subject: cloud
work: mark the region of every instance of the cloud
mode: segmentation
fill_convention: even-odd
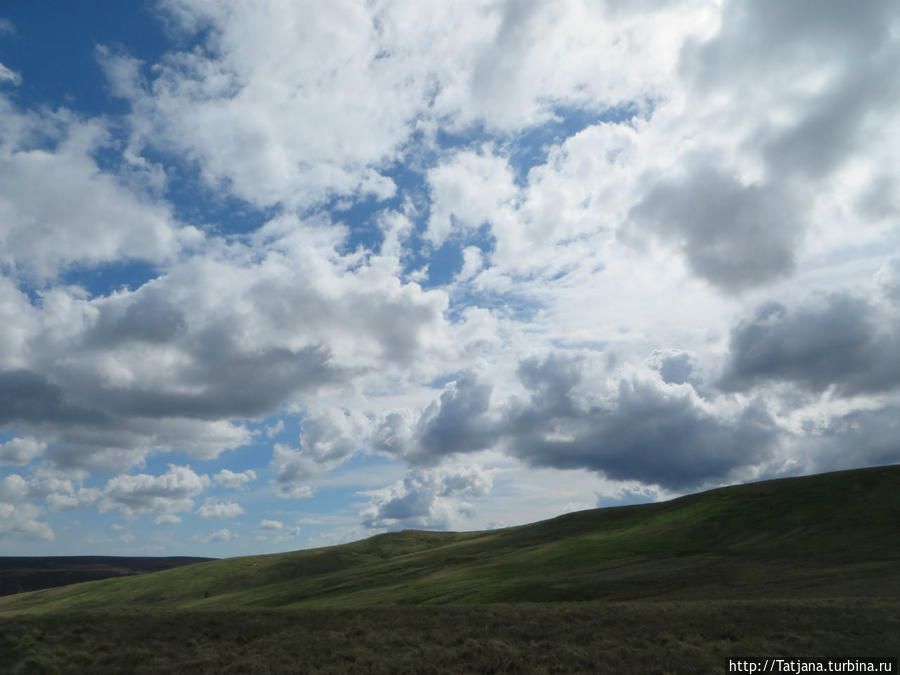
[[[373,449],[403,458],[415,463],[433,464],[449,454],[461,452],[471,452],[488,447],[497,440],[497,432],[485,415],[490,409],[491,386],[479,382],[475,376],[468,375],[449,384],[441,395],[440,400],[430,404],[414,422],[410,411],[398,410],[392,411],[385,415],[373,435]]]
[[[493,476],[489,471],[474,466],[457,468],[415,469],[408,471],[404,479],[387,488],[367,493],[371,495],[370,504],[362,511],[363,523],[368,528],[387,528],[393,530],[408,528],[447,530],[474,516],[474,508],[465,499],[485,497],[490,491],[493,483]]]
[[[886,74],[899,51],[892,29],[898,22],[897,7],[889,2],[871,2],[858,12],[839,2],[800,2],[787,8],[774,1],[758,2],[744,0],[723,5],[721,29],[711,41],[690,45],[683,53],[681,69],[695,87],[708,96],[718,90],[729,91],[742,98],[744,115],[758,118],[754,141],[760,144],[768,162],[779,175],[799,174],[807,178],[820,178],[857,152],[870,131],[874,131],[897,100],[900,90]],[[762,106],[780,99],[782,105],[764,112]]]
[[[314,459],[301,451],[277,442],[273,447],[273,455],[270,465],[276,472],[275,482],[278,486],[278,495],[288,498],[304,498],[312,496],[314,490],[312,486],[305,484],[317,478],[321,472],[321,468]]]
[[[43,454],[46,450],[47,444],[30,437],[18,437],[10,440],[4,443],[0,444],[0,465],[6,465],[23,466],[28,464]]]
[[[21,274],[51,278],[75,263],[90,265],[122,259],[137,259],[160,263],[171,259],[179,249],[183,238],[195,239],[198,233],[191,228],[180,230],[173,221],[168,207],[122,185],[117,177],[101,170],[92,156],[111,143],[108,131],[100,120],[82,120],[66,110],[38,115],[21,112],[7,100],[0,96],[0,111],[9,122],[8,131],[0,145],[0,236],[5,242],[0,262]],[[50,147],[37,142],[42,138]],[[2,74],[11,75],[5,68]]]
[[[557,106],[607,108],[624,101],[643,100],[659,88],[676,57],[679,41],[660,37],[692,32],[699,18],[689,8],[679,17],[642,16],[641,31],[633,30],[634,17],[604,14],[603,9],[577,5],[544,8],[540,3],[484,2],[438,7],[406,2],[383,5],[360,5],[344,1],[314,12],[299,6],[259,12],[239,5],[225,10],[207,3],[184,0],[162,4],[188,41],[197,36],[206,49],[169,53],[145,81],[135,59],[105,51],[100,56],[116,93],[132,102],[133,144],[177,152],[198,163],[204,181],[258,205],[286,204],[304,209],[338,194],[352,199],[368,193],[383,199],[394,193],[394,182],[385,174],[417,132],[434,136],[439,125],[456,131],[480,124],[502,132],[514,132],[554,118]]]
[[[102,512],[115,509],[128,516],[146,513],[154,513],[160,515],[192,510],[194,505],[193,498],[208,488],[210,484],[209,476],[196,474],[189,466],[169,465],[169,470],[164,474],[156,476],[145,474],[117,476],[109,480],[103,490],[103,495],[98,508]]]
[[[710,482],[724,481],[732,471],[763,462],[770,456],[778,440],[779,431],[770,415],[759,404],[752,404],[730,415],[714,412],[689,389],[661,387],[641,378],[622,378],[595,404],[576,395],[576,386],[584,383],[573,370],[571,361],[558,358],[537,363],[539,376],[526,382],[532,393],[530,401],[516,403],[506,418],[508,452],[532,465],[566,469],[590,469],[616,480],[636,480],[674,490],[684,490]]]
[[[263,530],[267,530],[271,531],[280,530],[284,527],[282,521],[263,519],[260,522],[259,528]]]
[[[238,534],[231,532],[228,528],[223,528],[204,536],[194,535],[191,540],[201,543],[226,543],[234,539],[238,538]]]
[[[887,298],[892,302],[900,305],[900,259],[893,259],[887,263],[884,267],[879,270],[877,277]]]
[[[736,178],[711,167],[690,167],[686,175],[675,179],[665,178],[653,183],[629,215],[633,223],[673,243],[681,250],[695,274],[728,291],[735,292],[765,283],[787,275],[794,270],[794,250],[803,231],[792,197],[776,184],[744,184]]]
[[[479,526],[505,516],[480,513],[489,496],[507,512],[549,515],[546,510],[595,503],[595,493],[659,496],[766,475],[893,461],[900,354],[900,267],[896,261],[898,200],[900,10],[886,0],[853,7],[833,1],[619,2],[480,0],[468,3],[338,2],[313,10],[301,3],[219,4],[201,0],[163,0],[158,8],[168,39],[159,58],[143,64],[128,47],[91,47],[119,104],[97,114],[26,98],[12,69],[0,70],[0,112],[6,125],[0,152],[0,464],[23,468],[0,478],[0,502],[27,510],[9,517],[41,532],[40,513],[90,507],[165,524],[247,512],[267,542],[296,538],[298,529],[206,492],[254,488],[254,505],[267,496],[311,498],[320,484],[332,490],[378,486],[360,518],[373,528]],[[167,453],[211,463],[206,476],[184,465],[150,476],[144,464]],[[571,479],[565,499],[545,489],[564,470]],[[211,462],[240,447],[240,473]],[[494,462],[504,466],[504,495],[491,494]],[[229,529],[194,539],[235,541]],[[326,474],[366,453],[362,467]]]
[[[7,83],[17,86],[21,84],[22,78],[18,73],[8,68],[4,64],[0,63],[0,84]]]
[[[29,539],[41,539],[49,541],[54,541],[54,532],[49,524],[36,520],[40,512],[38,507],[27,504],[16,505],[0,502],[0,538],[11,537]]]
[[[172,514],[164,514],[154,518],[153,522],[157,525],[169,525],[176,524],[182,522],[182,518],[176,515]]]
[[[457,454],[489,448],[500,449],[532,466],[562,469],[588,469],[615,480],[635,480],[673,490],[684,490],[709,482],[724,481],[733,472],[767,462],[779,442],[780,430],[760,401],[729,412],[716,410],[688,385],[662,386],[642,373],[622,374],[595,383],[586,376],[601,377],[605,367],[579,356],[553,353],[523,360],[516,371],[529,396],[525,399],[513,397],[491,403],[489,387],[470,374],[453,384],[415,419],[394,411],[386,416],[372,438],[374,448],[428,466]]]
[[[740,322],[731,331],[728,360],[721,381],[721,386],[730,391],[743,391],[763,383],[788,382],[813,392],[821,392],[833,386],[838,394],[844,396],[888,391],[900,386],[900,322],[896,316],[884,315],[866,299],[839,293],[833,293],[791,310],[779,303],[771,302],[761,305],[753,317]]]
[[[227,500],[221,500],[214,498],[207,498],[204,502],[194,513],[202,518],[230,518],[245,513],[244,509],[237,503]]]
[[[820,423],[807,422],[806,436],[799,440],[799,446],[796,458],[806,472],[810,473],[862,467],[895,464],[900,462],[900,406],[890,404],[867,410],[855,410],[848,413],[835,415]]]
[[[275,482],[279,487],[279,497],[304,498],[312,495],[314,489],[309,483],[318,479],[321,474],[334,468],[366,445],[371,424],[366,416],[356,411],[329,408],[323,410],[307,412],[301,423],[300,448],[294,449],[287,445],[279,443],[274,444],[271,466],[276,472]]]
[[[27,479],[18,474],[9,474],[0,481],[0,501],[17,504],[43,499],[52,511],[64,511],[85,508],[96,503],[100,496],[100,490],[81,486],[75,481],[58,477],[51,472],[39,470],[37,474]]]
[[[246,470],[242,472],[233,472],[227,469],[223,469],[213,476],[213,481],[224,488],[233,489],[243,489],[247,483],[256,480],[257,475],[255,471],[251,469]]]

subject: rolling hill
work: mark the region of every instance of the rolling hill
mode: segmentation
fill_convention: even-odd
[[[168,569],[174,567],[212,560],[212,558],[192,557],[136,557],[114,556],[63,556],[17,557],[0,557],[0,596],[114,577],[127,576]]]
[[[383,534],[350,544],[288,553],[216,560],[133,577],[109,579],[0,598],[0,613],[147,607],[163,609],[325,607],[613,600],[727,600],[751,598],[900,598],[900,466],[888,466],[731,486],[655,504],[587,510],[524,526],[489,531],[461,533],[412,531]]]

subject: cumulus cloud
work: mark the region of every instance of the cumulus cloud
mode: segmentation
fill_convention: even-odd
[[[69,479],[61,478],[51,473],[41,472],[27,479],[19,474],[9,474],[0,481],[0,501],[16,504],[37,500],[44,500],[51,510],[62,511],[85,508],[94,504],[100,496],[100,490],[93,488],[86,488]]]
[[[281,443],[274,444],[271,466],[276,472],[275,482],[279,487],[279,495],[284,497],[303,498],[312,496],[314,489],[310,483],[316,480],[323,472],[333,469],[363,447],[367,440],[371,424],[367,417],[359,412],[329,408],[324,410],[306,413],[301,423],[300,446],[297,450]]]
[[[0,479],[0,498],[24,533],[41,536],[40,509],[59,511],[92,505],[170,526],[190,517],[237,515],[241,505],[204,496],[207,488],[245,489],[266,469],[267,490],[283,497],[310,498],[325,475],[359,453],[376,453],[407,477],[370,496],[363,518],[370,528],[464,525],[491,489],[483,458],[506,456],[526,482],[536,466],[567,470],[587,481],[626,481],[635,494],[660,495],[764,474],[893,461],[893,414],[900,377],[900,268],[896,262],[898,194],[900,12],[896,3],[752,0],[665,3],[485,1],[440,5],[410,1],[281,6],[165,0],[158,5],[170,39],[157,63],[140,63],[126,49],[91,46],[122,106],[99,117],[30,99],[13,70],[0,66],[0,112],[6,125],[0,145],[0,432],[0,464],[23,468]],[[236,472],[217,464],[204,476],[185,466],[149,476],[144,460],[173,452],[203,462],[245,446],[238,463],[264,456],[265,439],[274,444],[270,464]],[[250,513],[267,542],[297,536],[297,528]],[[233,541],[233,532],[221,530],[194,541]],[[299,437],[284,437],[298,420]]]
[[[20,537],[28,539],[40,539],[54,541],[54,532],[48,523],[36,520],[40,513],[40,509],[34,505],[26,504],[16,505],[0,502],[0,538],[11,537]]]
[[[228,528],[223,528],[204,536],[194,535],[191,540],[201,543],[226,543],[234,539],[238,538],[238,534],[231,532]]]
[[[663,388],[636,377],[619,379],[601,402],[593,403],[577,397],[575,387],[582,382],[569,361],[558,360],[538,362],[526,382],[532,393],[530,400],[513,406],[507,418],[510,431],[509,452],[533,465],[567,469],[582,468],[600,472],[610,478],[620,480],[636,480],[670,489],[685,489],[727,477],[733,470],[762,462],[768,458],[778,439],[778,427],[765,409],[753,404],[729,415],[712,411],[691,391]]]
[[[153,522],[157,525],[169,525],[176,524],[182,522],[182,518],[176,515],[172,514],[164,514],[154,518]]]
[[[193,230],[179,231],[167,207],[122,185],[115,176],[101,170],[92,156],[110,142],[109,134],[100,121],[83,121],[67,110],[41,116],[21,112],[6,99],[0,97],[0,112],[11,122],[0,146],[0,236],[5,243],[0,263],[22,273],[44,278],[53,277],[64,268],[75,263],[94,264],[126,258],[163,262],[171,258],[180,247],[181,238],[197,236]],[[36,139],[52,140],[50,148],[37,146]]]
[[[673,243],[682,251],[696,274],[729,291],[738,291],[788,275],[794,269],[794,250],[803,228],[791,196],[778,185],[746,184],[713,168],[699,167],[685,176],[674,179],[661,179],[651,186],[630,214],[632,221]]]
[[[393,530],[412,528],[445,530],[460,524],[474,515],[474,507],[465,499],[477,499],[485,496],[490,492],[493,482],[493,475],[488,471],[475,466],[458,468],[416,469],[409,471],[403,480],[382,490],[370,492],[370,503],[361,513],[364,525],[370,528],[387,528]]]
[[[222,500],[214,498],[207,498],[204,502],[194,513],[202,518],[230,518],[245,513],[244,509],[237,503],[229,500]]]
[[[833,386],[838,394],[846,396],[887,391],[900,386],[900,321],[897,316],[884,315],[868,300],[850,295],[834,293],[791,310],[779,303],[771,302],[761,305],[752,317],[737,324],[731,331],[729,357],[721,382],[724,388],[734,391],[746,390],[765,382],[790,382],[810,391],[821,392]]]
[[[144,82],[134,58],[106,53],[103,59],[116,92],[132,102],[135,143],[175,149],[201,163],[203,178],[211,185],[226,185],[239,197],[263,205],[281,202],[306,207],[336,194],[390,196],[396,188],[385,172],[417,129],[434,135],[438,123],[460,130],[479,122],[500,131],[514,131],[554,118],[556,106],[605,108],[627,100],[640,100],[658,88],[680,45],[663,35],[691,33],[698,17],[688,8],[682,17],[641,16],[641,32],[633,29],[636,18],[576,3],[550,8],[537,3],[481,2],[439,7],[404,2],[369,6],[343,2],[313,11],[300,5],[259,12],[239,5],[225,10],[203,2],[164,2],[175,23],[190,36],[199,34],[207,49],[171,53]],[[622,30],[632,35],[630,40],[620,40]]]
[[[259,525],[260,529],[265,530],[274,531],[283,529],[283,522],[275,520],[264,519],[261,520]]]
[[[156,476],[145,474],[115,476],[106,483],[99,506],[101,512],[116,510],[128,516],[150,513],[155,513],[161,515],[192,510],[194,505],[193,498],[200,494],[210,486],[209,476],[196,474],[189,466],[169,465],[169,469],[166,473]]]
[[[6,465],[23,466],[28,464],[45,452],[47,444],[30,437],[19,437],[0,444],[0,465]]]
[[[796,460],[803,468],[804,472],[818,472],[850,468],[894,464],[900,462],[900,406],[892,404],[870,409],[857,410],[832,416],[822,422],[807,422],[805,436],[800,439]]]
[[[486,415],[490,408],[491,386],[478,381],[474,375],[468,375],[449,384],[441,395],[440,399],[428,405],[416,420],[409,410],[395,410],[386,414],[373,434],[373,449],[418,463],[429,464],[437,463],[442,457],[459,452],[471,452],[488,447],[497,440],[497,432]]]
[[[230,489],[243,489],[247,483],[254,481],[257,477],[256,472],[251,469],[246,470],[242,472],[233,472],[227,469],[223,469],[212,477],[214,482],[222,487]]]
[[[594,384],[584,377],[596,367],[582,357],[553,353],[542,358],[532,357],[521,362],[516,373],[530,396],[499,401],[492,411],[489,388],[470,375],[448,387],[438,401],[427,407],[415,421],[396,412],[388,414],[374,435],[375,448],[427,465],[452,455],[495,447],[534,466],[595,471],[615,480],[635,480],[678,491],[726,478],[732,471],[766,462],[779,442],[779,429],[763,405],[757,402],[729,412],[716,410],[689,386],[667,387],[639,374],[622,375]]]

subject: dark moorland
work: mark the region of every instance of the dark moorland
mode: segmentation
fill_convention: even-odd
[[[135,557],[113,556],[51,556],[47,557],[0,557],[0,596],[114,577],[126,576],[163,570],[185,565],[214,560],[210,558],[194,557]]]
[[[900,465],[727,487],[656,504],[584,511],[525,526],[474,533],[398,532],[329,548],[207,562],[134,577],[113,579],[0,598],[0,661],[8,672],[182,672],[189,673],[372,672],[723,672],[727,656],[899,656],[900,645]]]

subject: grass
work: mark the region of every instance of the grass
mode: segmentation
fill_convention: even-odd
[[[475,533],[398,532],[339,546],[281,554],[212,561],[129,578],[117,578],[0,598],[0,612],[108,609],[114,606],[198,609],[241,607],[344,607],[392,604],[463,604],[605,600],[719,598],[900,597],[900,466],[891,466],[729,487],[656,504],[582,511],[525,526]]]
[[[399,532],[336,547],[208,562],[135,577],[106,580],[0,598],[0,663],[10,664],[5,672],[249,672],[721,672],[727,656],[898,656],[900,648],[900,466],[891,466],[729,487],[658,504],[583,511],[520,527],[473,533]]]
[[[669,601],[514,604],[426,607],[420,606],[343,609],[174,610],[60,613],[0,618],[0,673],[463,673],[691,673],[724,672],[725,659],[751,655],[778,657],[817,656],[895,656],[900,654],[900,604],[874,600],[758,601]]]

